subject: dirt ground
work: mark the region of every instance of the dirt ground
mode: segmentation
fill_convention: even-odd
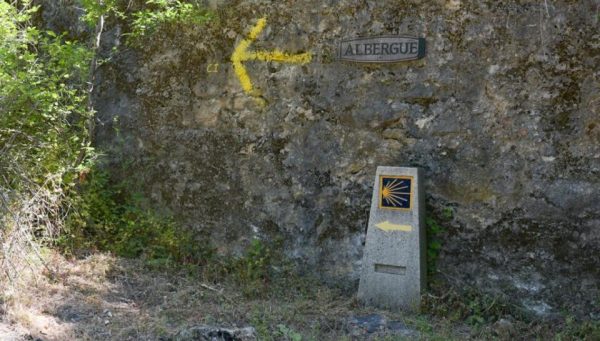
[[[265,282],[243,283],[233,274],[218,273],[218,268],[191,266],[169,266],[153,264],[139,259],[125,259],[102,253],[98,253],[77,259],[68,259],[53,250],[45,249],[43,255],[46,267],[39,264],[24,272],[19,280],[3,286],[0,295],[0,341],[25,340],[48,341],[79,340],[189,340],[190,331],[201,326],[213,326],[227,328],[254,327],[257,340],[379,340],[384,341],[405,340],[598,340],[600,329],[597,324],[580,325],[571,321],[556,323],[525,322],[509,317],[480,324],[469,324],[467,320],[451,317],[458,306],[472,304],[467,297],[457,296],[445,303],[440,301],[429,306],[446,312],[433,314],[404,314],[364,307],[357,302],[353,294],[328,287],[316,280],[285,271]]]
[[[360,307],[353,298],[308,279],[288,279],[279,283],[266,283],[260,295],[248,295],[243,285],[225,279],[221,282],[207,281],[193,269],[155,268],[140,260],[118,258],[107,254],[95,254],[83,259],[67,259],[50,250],[45,256],[50,270],[43,270],[42,274],[26,276],[4,294],[4,318],[0,326],[0,340],[38,340],[51,341],[76,340],[174,340],[180,331],[199,325],[231,327],[255,327],[259,340],[339,340],[468,339],[468,333],[446,323],[421,317],[399,315]],[[367,319],[382,319],[401,325],[401,333],[383,332],[368,333],[352,324],[366,315]]]

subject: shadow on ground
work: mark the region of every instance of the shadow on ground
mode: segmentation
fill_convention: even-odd
[[[252,296],[245,295],[243,285],[228,280],[208,282],[191,269],[169,269],[152,267],[140,260],[123,259],[104,254],[96,254],[83,259],[68,260],[57,254],[52,254],[49,265],[53,271],[30,279],[27,290],[20,290],[7,316],[13,325],[27,331],[25,339],[56,341],[69,340],[172,340],[183,331],[201,325],[221,326],[231,328],[253,326],[260,340],[338,340],[389,339],[390,336],[403,338],[418,336],[417,325],[423,321],[390,313],[364,309],[356,305],[354,299],[310,280],[303,281],[296,279],[282,283],[265,283],[263,294]],[[450,330],[443,326],[439,328],[440,335],[451,336]]]

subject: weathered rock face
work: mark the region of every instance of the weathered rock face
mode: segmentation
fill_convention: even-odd
[[[585,314],[600,312],[600,29],[598,1],[546,1],[511,3],[496,1],[345,1],[237,1],[214,5],[221,18],[202,28],[173,28],[136,50],[119,45],[120,25],[112,25],[104,36],[105,51],[118,44],[120,52],[101,68],[97,84],[98,142],[116,164],[128,164],[124,173],[140,179],[141,189],[157,206],[171,210],[183,224],[212,240],[222,253],[239,253],[251,238],[283,238],[287,254],[314,271],[349,288],[356,284],[359,272],[373,176],[377,165],[423,167],[429,212],[434,219],[444,210],[455,212],[442,235],[442,248],[437,268],[448,280],[512,298],[535,312],[546,314],[566,307]],[[427,38],[427,56],[422,60],[390,64],[358,64],[336,61],[337,43],[343,38],[401,34]],[[243,91],[229,60],[234,48],[261,16],[268,16],[267,27],[250,49],[279,49],[292,53],[311,51],[313,62],[302,66],[272,62],[245,62],[250,77],[266,102],[264,107]],[[207,65],[218,63],[218,72],[207,72]]]

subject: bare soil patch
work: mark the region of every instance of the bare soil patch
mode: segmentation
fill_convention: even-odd
[[[9,340],[166,340],[174,339],[180,331],[199,325],[209,325],[229,327],[255,327],[259,340],[319,340],[406,339],[406,336],[389,334],[382,330],[368,333],[350,322],[361,316],[381,316],[384,320],[404,324],[408,330],[421,338],[463,338],[468,336],[442,321],[427,320],[422,317],[408,316],[359,307],[355,299],[307,278],[285,278],[263,285],[260,295],[248,296],[243,284],[224,278],[220,281],[210,281],[196,268],[159,268],[151,266],[141,260],[119,258],[106,254],[95,254],[83,259],[67,259],[52,251],[48,251],[47,260],[52,273],[44,270],[42,275],[32,275],[23,279],[6,298],[4,324],[0,325],[0,339]]]

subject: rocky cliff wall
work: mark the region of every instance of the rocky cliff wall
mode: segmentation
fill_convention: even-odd
[[[123,174],[136,177],[155,207],[170,210],[186,226],[212,241],[221,253],[239,253],[253,237],[283,240],[285,253],[322,277],[350,289],[356,284],[360,268],[373,176],[378,165],[423,167],[429,216],[444,225],[436,275],[459,286],[472,286],[492,294],[505,296],[542,315],[567,309],[591,315],[600,313],[600,38],[599,1],[308,1],[212,1],[208,3],[219,17],[204,27],[171,27],[135,49],[124,46],[119,37],[127,28],[118,22],[108,25],[103,37],[103,52],[113,57],[99,69],[95,101],[98,112],[97,142]],[[344,38],[400,34],[422,37],[427,40],[427,53],[421,60],[389,64],[360,64],[337,61],[337,44]],[[245,92],[230,62],[230,55],[261,17],[267,17],[266,25],[250,48],[312,54],[308,65],[255,61],[244,62],[255,91]]]

